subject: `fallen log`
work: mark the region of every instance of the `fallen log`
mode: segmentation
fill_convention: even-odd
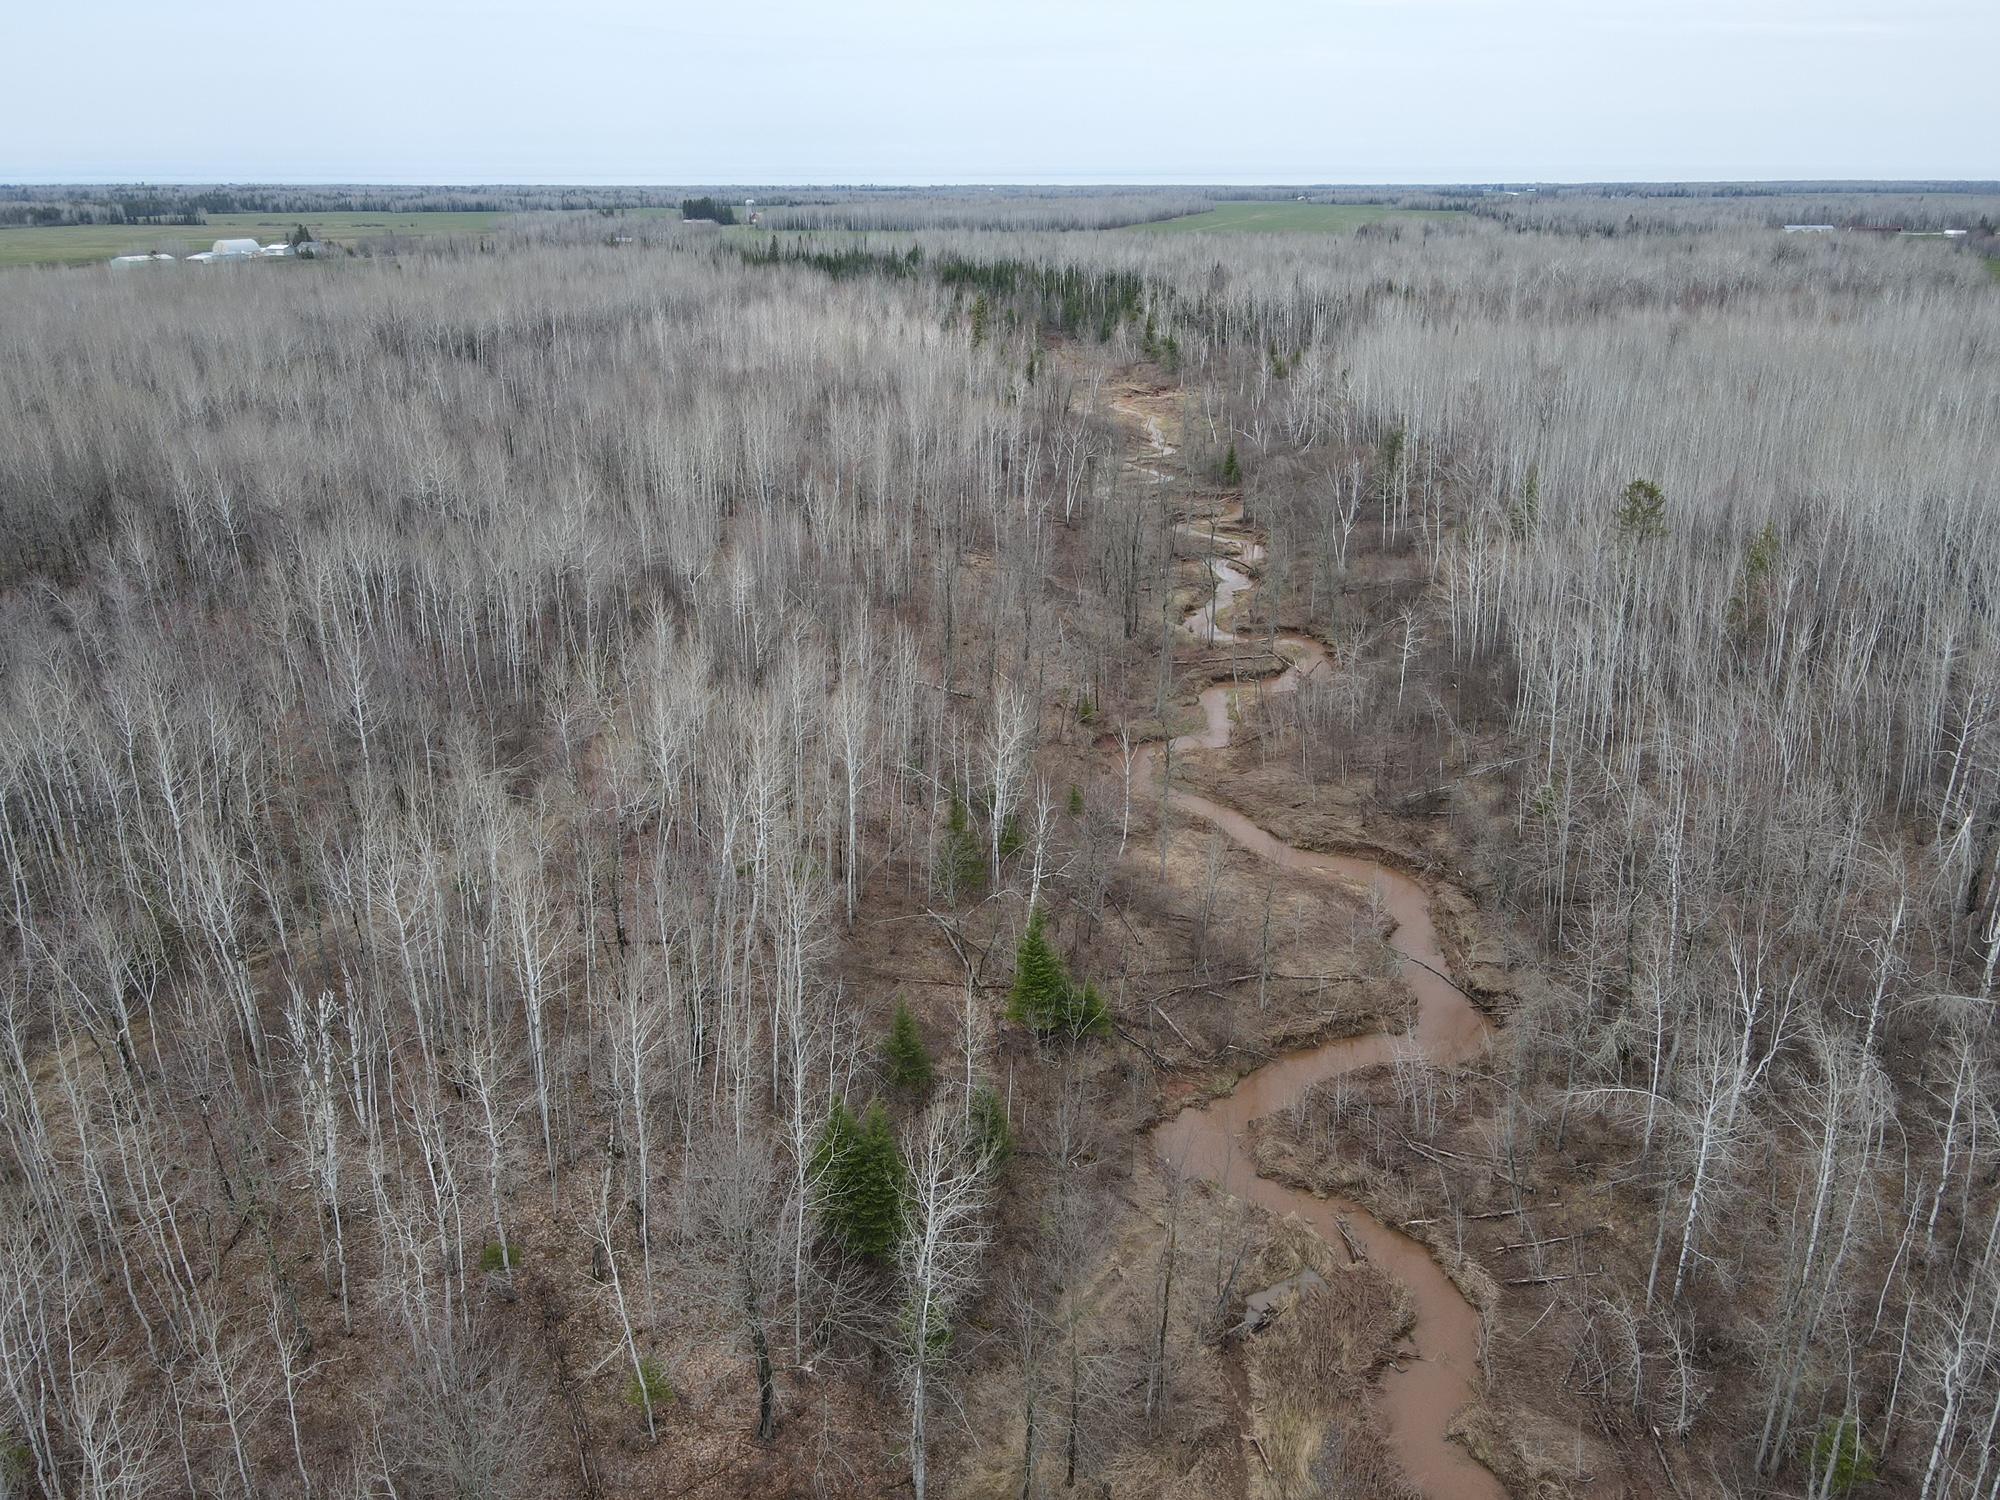
[[[1335,1220],[1341,1238],[1350,1257],[1350,1264],[1362,1264],[1367,1262],[1368,1258],[1365,1252],[1355,1239],[1345,1216],[1340,1216]]]
[[[1506,1244],[1496,1247],[1495,1253],[1505,1253],[1524,1249],[1549,1247],[1579,1240],[1605,1232],[1609,1226],[1600,1225],[1570,1234],[1539,1240],[1530,1240]]]
[[[1563,1204],[1559,1202],[1548,1204],[1539,1204],[1493,1211],[1463,1214],[1457,1217],[1470,1221],[1482,1221],[1495,1220],[1518,1216],[1531,1211],[1561,1209]],[[1421,1227],[1449,1221],[1441,1219],[1427,1218],[1402,1221],[1405,1227]]]
[[[1509,1279],[1502,1282],[1502,1286],[1537,1286],[1565,1282],[1572,1279],[1586,1279],[1592,1275],[1601,1274],[1604,1269],[1600,1267],[1593,1271],[1586,1271]]]
[[[1190,1050],[1194,1050],[1194,1044],[1190,1041],[1166,1012],[1156,1003],[1152,1003],[1151,1008],[1167,1025],[1176,1037]]]

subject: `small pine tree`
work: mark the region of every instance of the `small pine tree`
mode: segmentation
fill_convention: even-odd
[[[878,1260],[894,1250],[903,1228],[902,1199],[906,1172],[888,1118],[880,1101],[873,1101],[859,1121],[843,1104],[836,1104],[815,1148],[812,1164],[820,1220],[835,1240],[850,1253]]]
[[[940,1359],[949,1351],[953,1336],[949,1317],[934,1297],[929,1300],[928,1318],[923,1320],[925,1349],[921,1352],[930,1360]],[[904,1303],[898,1311],[899,1334],[904,1347],[912,1353],[917,1353],[916,1346],[919,1335],[918,1305],[913,1300]]]
[[[1741,589],[1726,602],[1726,618],[1732,629],[1746,638],[1762,619],[1763,586],[1775,568],[1779,550],[1779,538],[1774,524],[1768,523],[1751,541],[1746,552]]]
[[[985,293],[980,293],[975,296],[971,309],[971,343],[975,348],[983,344],[986,337],[990,313],[989,305]]]
[[[1003,1102],[991,1086],[983,1086],[974,1093],[971,1103],[969,1133],[974,1156],[988,1173],[997,1174],[1011,1155],[1013,1144],[1011,1129]]]
[[[977,888],[984,876],[986,868],[983,844],[975,831],[965,802],[954,792],[947,813],[947,827],[940,854],[937,882],[947,899],[955,899],[963,893]]]
[[[1018,948],[1016,973],[1008,1004],[1008,1017],[1046,1037],[1058,1036],[1075,1040],[1109,1030],[1109,1011],[1093,985],[1075,983],[1047,938],[1042,910],[1034,908]]]
[[[1635,542],[1652,540],[1664,536],[1667,530],[1664,493],[1658,485],[1646,479],[1633,479],[1622,492],[1616,519],[1619,533]]]
[[[1079,985],[1072,985],[1063,1017],[1063,1033],[1075,1039],[1102,1035],[1110,1030],[1111,1020],[1108,1007],[1092,983],[1086,981]]]
[[[0,1494],[25,1493],[27,1481],[32,1471],[32,1454],[25,1443],[9,1434],[0,1433]]]
[[[1745,563],[1745,576],[1746,588],[1755,587],[1769,577],[1775,567],[1779,551],[1779,537],[1774,523],[1768,522],[1748,546]]]
[[[1068,979],[1061,960],[1047,940],[1042,909],[1037,905],[1031,910],[1027,926],[1017,948],[1017,964],[1007,1010],[1009,1018],[1043,1034],[1052,1030],[1068,987]]]
[[[1511,529],[1517,538],[1526,538],[1534,529],[1539,517],[1540,484],[1538,466],[1531,463],[1528,469],[1524,487],[1520,498],[1510,512]]]
[[[1072,817],[1081,817],[1085,810],[1085,802],[1084,797],[1079,786],[1072,784],[1069,790],[1067,805],[1068,814]]]
[[[1222,482],[1226,485],[1235,485],[1241,483],[1241,468],[1236,447],[1232,440],[1226,453],[1221,472]]]
[[[933,1077],[933,1064],[907,1002],[899,999],[885,1045],[885,1065],[888,1078],[895,1086],[917,1090],[928,1089]]]
[[[1814,1479],[1826,1478],[1826,1493],[1843,1494],[1859,1485],[1872,1483],[1878,1476],[1878,1461],[1865,1442],[1858,1422],[1848,1417],[1828,1418],[1811,1440],[1809,1460]]]
[[[640,1357],[638,1368],[627,1382],[625,1395],[626,1403],[636,1408],[650,1407],[654,1409],[674,1403],[676,1395],[670,1382],[656,1360],[650,1357]]]
[[[902,1235],[906,1169],[887,1113],[880,1101],[872,1101],[861,1120],[850,1204],[850,1240],[859,1253],[879,1258],[892,1252]]]

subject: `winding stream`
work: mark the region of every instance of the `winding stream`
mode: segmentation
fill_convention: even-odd
[[[1391,1060],[1399,1046],[1414,1046],[1436,1064],[1451,1064],[1479,1053],[1490,1025],[1451,982],[1425,889],[1412,878],[1364,857],[1310,852],[1284,843],[1240,812],[1190,792],[1173,790],[1169,801],[1180,812],[1216,827],[1242,848],[1286,870],[1346,888],[1377,891],[1394,924],[1388,942],[1403,957],[1402,976],[1416,996],[1416,1023],[1408,1034],[1370,1033],[1285,1054],[1244,1076],[1229,1095],[1183,1110],[1154,1127],[1152,1139],[1161,1156],[1276,1215],[1296,1214],[1332,1244],[1349,1237],[1365,1256],[1406,1286],[1415,1312],[1414,1355],[1383,1375],[1380,1404],[1390,1443],[1411,1483],[1435,1500],[1504,1500],[1505,1492],[1491,1473],[1444,1435],[1452,1416],[1476,1393],[1480,1319],[1426,1248],[1345,1198],[1316,1196],[1258,1175],[1244,1135],[1252,1122],[1288,1107],[1319,1081]],[[1262,547],[1244,531],[1240,504],[1227,510],[1212,529],[1183,526],[1183,533],[1225,552],[1208,560],[1215,587],[1210,599],[1186,618],[1182,628],[1203,643],[1240,641],[1220,623],[1235,599],[1251,588]],[[1172,740],[1171,754],[1224,748],[1231,742],[1233,701],[1239,693],[1288,691],[1326,660],[1322,648],[1303,636],[1279,635],[1290,664],[1241,687],[1218,683],[1201,694],[1204,728]],[[1155,463],[1172,456],[1156,417],[1121,406],[1145,425]],[[1158,741],[1140,751],[1144,775],[1155,775],[1160,749]],[[1168,474],[1137,462],[1134,469],[1165,484]]]

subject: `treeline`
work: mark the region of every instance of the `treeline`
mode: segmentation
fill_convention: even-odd
[[[787,229],[904,231],[966,229],[1058,230],[1114,228],[1201,212],[1212,206],[1211,196],[1178,188],[1153,192],[1077,192],[1060,196],[1037,190],[973,190],[933,191],[907,196],[862,195],[825,202],[779,204],[762,210],[762,221],[767,227]]]
[[[0,186],[0,223],[198,223],[207,214],[252,213],[306,215],[334,212],[454,212],[609,211],[675,207],[688,190],[675,187],[632,187],[496,186],[123,184],[119,185]]]
[[[781,229],[895,231],[1108,229],[1202,212],[1221,200],[1280,201],[1464,209],[1518,228],[1573,232],[1678,232],[1799,222],[1869,225],[1894,224],[1922,232],[2000,222],[2000,186],[1990,183],[1776,183],[1749,184],[1483,184],[1448,186],[1179,186],[1162,188],[1011,186],[847,187],[725,186],[480,186],[167,184],[0,186],[0,224],[201,224],[209,214],[237,213],[598,211],[680,207],[689,198],[733,205],[754,197],[764,224]]]
[[[2000,221],[2000,188],[1992,184],[1941,184],[1934,190],[1917,190],[1890,183],[1866,192],[1846,184],[1828,190],[1792,189],[1762,192],[1735,192],[1692,187],[1673,192],[1549,188],[1512,194],[1480,194],[1459,206],[1521,230],[1570,233],[1691,233],[1743,226],[1779,228],[1787,224],[1828,224],[1847,229],[1896,228],[1922,232],[1989,227]]]
[[[774,233],[765,243],[742,251],[744,263],[759,266],[805,266],[838,280],[861,277],[926,278],[971,297],[974,343],[982,341],[989,320],[1004,315],[1009,321],[1053,332],[1092,335],[1101,343],[1127,323],[1136,325],[1147,316],[1147,286],[1136,272],[1008,258],[982,258],[952,250],[927,258],[921,242],[898,249],[866,244],[827,248],[812,240],[781,241]]]

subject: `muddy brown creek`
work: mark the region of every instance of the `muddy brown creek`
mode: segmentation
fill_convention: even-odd
[[[1452,1418],[1475,1394],[1479,1372],[1480,1319],[1428,1249],[1349,1200],[1297,1190],[1258,1174],[1250,1152],[1249,1128],[1259,1119],[1285,1110],[1326,1079],[1391,1061],[1398,1048],[1414,1048],[1435,1064],[1448,1065],[1479,1054],[1489,1037],[1489,1023],[1450,980],[1425,888],[1409,876],[1365,857],[1305,851],[1285,843],[1242,813],[1207,798],[1175,788],[1168,796],[1174,810],[1213,826],[1243,849],[1307,880],[1324,883],[1331,900],[1375,896],[1393,923],[1388,939],[1416,1001],[1416,1021],[1408,1033],[1367,1033],[1284,1054],[1245,1075],[1228,1095],[1184,1108],[1152,1129],[1157,1151],[1186,1172],[1277,1215],[1297,1215],[1332,1245],[1352,1244],[1406,1288],[1416,1318],[1409,1339],[1415,1353],[1384,1373],[1378,1401],[1389,1441],[1412,1484],[1437,1500],[1503,1500],[1505,1492],[1491,1473],[1445,1436]],[[1252,586],[1261,548],[1241,527],[1241,507],[1235,505],[1210,526],[1183,526],[1183,535],[1211,545],[1212,597],[1184,621],[1185,631],[1205,644],[1240,641],[1220,623],[1233,601]],[[1217,684],[1201,694],[1204,728],[1172,741],[1167,758],[1228,747],[1239,694],[1291,691],[1302,675],[1326,667],[1323,649],[1304,637],[1279,635],[1275,642],[1289,660],[1284,669],[1241,684]],[[1171,455],[1155,417],[1121,408],[1143,420],[1156,462]],[[1149,779],[1160,774],[1161,746],[1145,746],[1134,769]],[[1169,476],[1137,462],[1132,467],[1164,484]]]

